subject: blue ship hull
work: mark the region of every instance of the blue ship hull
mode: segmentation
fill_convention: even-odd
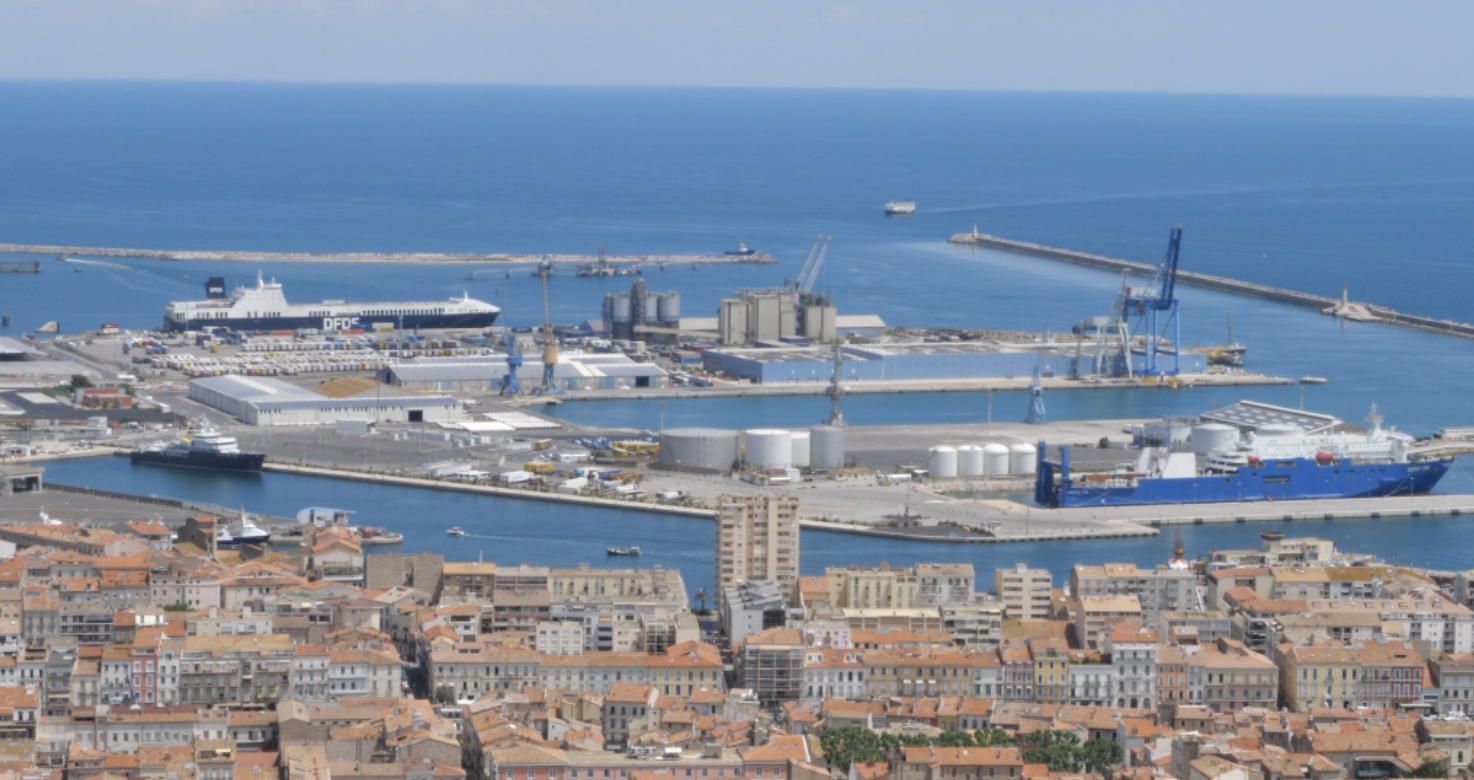
[[[1239,469],[1237,473],[1169,479],[1144,478],[1131,485],[1100,484],[1069,475],[1067,450],[1060,465],[1043,459],[1045,448],[1041,443],[1035,497],[1040,505],[1060,508],[1357,498],[1428,494],[1449,470],[1450,460],[1428,460],[1408,463],[1354,464],[1350,459],[1321,463],[1311,459],[1275,460],[1260,466]]]
[[[165,318],[163,326],[165,331],[179,332],[221,327],[241,332],[310,329],[333,331],[361,328],[367,332],[375,332],[377,324],[393,329],[413,330],[420,329],[467,329],[492,327],[499,312],[480,313],[462,314],[338,317],[271,317],[249,318],[193,319],[183,323]]]

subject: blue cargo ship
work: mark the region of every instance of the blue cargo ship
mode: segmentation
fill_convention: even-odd
[[[1370,419],[1376,424],[1370,432],[1309,435],[1298,431],[1272,430],[1266,436],[1253,433],[1231,445],[1202,455],[1159,447],[1143,447],[1134,466],[1101,473],[1072,474],[1069,448],[1062,449],[1059,462],[1048,460],[1046,444],[1040,442],[1034,499],[1042,506],[1067,508],[1141,505],[1303,500],[1376,497],[1429,493],[1447,472],[1453,459],[1424,457],[1408,454],[1409,435],[1383,430],[1374,409]]]

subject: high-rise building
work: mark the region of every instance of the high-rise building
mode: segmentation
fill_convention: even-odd
[[[770,580],[776,582],[787,598],[795,599],[800,557],[800,534],[797,498],[790,496],[721,496],[718,502],[716,554],[716,582],[719,590],[755,580]]]

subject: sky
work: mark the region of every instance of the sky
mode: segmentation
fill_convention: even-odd
[[[1474,96],[1474,48],[1466,43],[1474,22],[1474,4],[1465,0],[1237,0],[1214,2],[1147,0],[847,0],[193,0],[0,0],[0,79],[111,79],[910,89],[953,89],[1445,96]]]

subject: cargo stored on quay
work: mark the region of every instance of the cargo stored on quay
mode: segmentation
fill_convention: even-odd
[[[1301,431],[1271,429],[1252,433],[1231,445],[1200,456],[1163,447],[1144,447],[1133,466],[1109,472],[1072,475],[1069,448],[1062,449],[1059,463],[1046,459],[1046,445],[1041,441],[1034,499],[1041,505],[1055,508],[1352,498],[1423,494],[1431,491],[1450,468],[1452,458],[1424,458],[1407,453],[1413,437],[1382,429],[1374,407],[1370,419],[1375,425],[1369,432],[1309,435]]]
[[[485,328],[493,325],[500,311],[497,307],[465,295],[440,301],[378,302],[351,303],[341,300],[327,300],[320,303],[294,304],[287,302],[280,282],[265,281],[258,272],[256,287],[237,287],[227,295],[223,277],[211,277],[206,283],[206,300],[169,302],[165,308],[164,329],[170,331],[200,330],[211,327],[223,327],[238,330],[281,330],[305,328],[335,331],[362,329],[368,331],[419,329]]]

